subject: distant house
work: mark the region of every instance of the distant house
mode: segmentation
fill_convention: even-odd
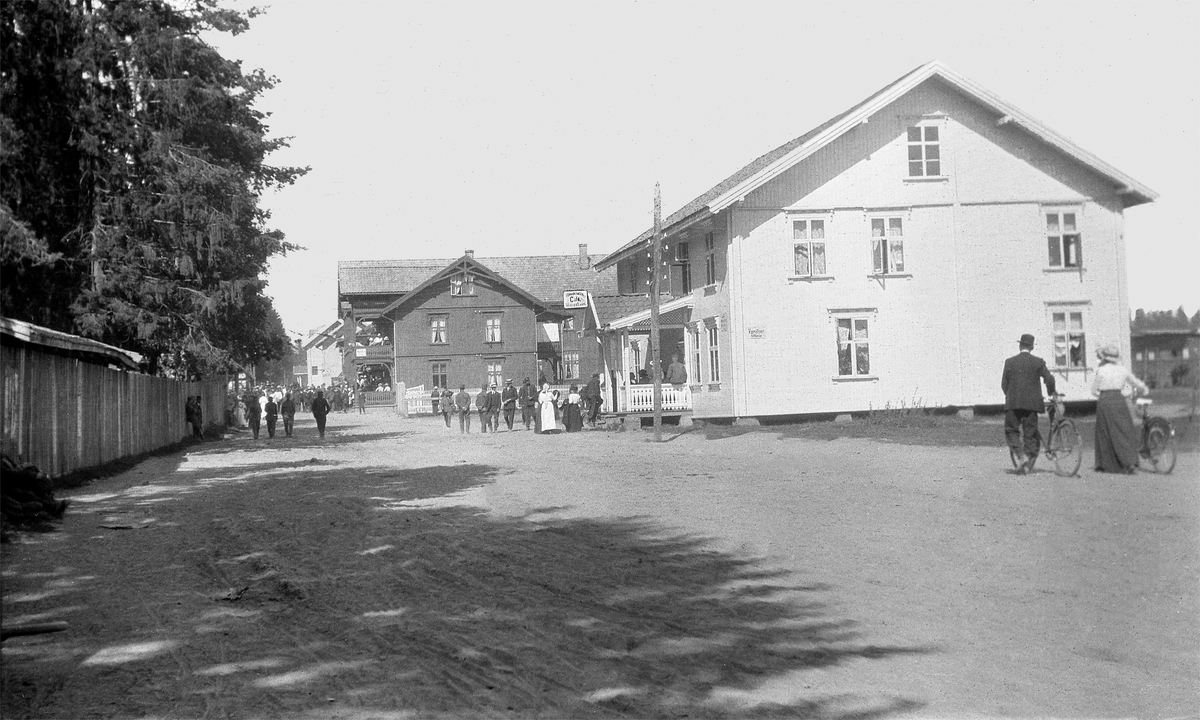
[[[1152,388],[1157,388],[1200,384],[1200,330],[1185,328],[1173,329],[1147,329],[1132,331],[1131,336],[1131,370]]]
[[[472,250],[455,259],[338,262],[339,298],[344,346],[355,350],[346,354],[344,375],[358,377],[366,366],[385,366],[395,382],[403,382],[406,387],[466,387],[476,391],[482,384],[512,378],[518,386],[526,376],[536,383],[540,376],[553,383],[584,381],[602,368],[601,345],[596,331],[595,304],[585,299],[616,294],[615,271],[596,272],[585,244],[579,246],[578,256],[475,257]],[[383,339],[375,346],[364,346],[355,330],[369,323]],[[586,300],[581,308],[565,308],[564,293],[573,292]]]
[[[1095,364],[1092,349],[1107,342],[1129,349],[1123,211],[1154,200],[1157,194],[1000,98],[934,61],[913,70],[824,124],[749,163],[664,220],[662,365],[676,352],[688,365],[690,402],[697,419],[859,411],[891,405],[966,406],[1001,404],[999,378],[1004,358],[1016,352],[1018,336],[1031,332],[1069,399],[1086,399]],[[610,321],[605,334],[620,398],[632,398],[629,377],[645,366],[646,310]],[[616,269],[620,293],[647,292],[650,230],[596,263],[598,270]]]
[[[303,378],[297,381],[303,386],[320,387],[330,387],[342,378],[342,356],[340,343],[342,339],[342,320],[336,320],[325,325],[312,329],[302,341],[301,347],[306,359],[306,372]]]

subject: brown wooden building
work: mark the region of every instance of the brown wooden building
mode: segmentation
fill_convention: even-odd
[[[604,367],[594,307],[565,309],[563,294],[579,291],[595,297],[617,295],[615,270],[596,272],[585,245],[580,245],[578,256],[475,257],[471,250],[455,260],[339,261],[339,312],[344,334],[343,375],[348,378],[389,375],[392,385],[467,388],[473,391],[488,383],[511,378],[519,385],[526,376],[536,383],[540,376],[553,383],[584,381]],[[359,336],[363,326],[374,328],[368,337]]]

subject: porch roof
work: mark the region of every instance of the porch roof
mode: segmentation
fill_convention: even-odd
[[[691,295],[687,295],[660,303],[659,314],[660,325],[681,325],[690,321],[691,310],[695,302]],[[607,324],[606,328],[610,330],[624,329],[639,330],[649,330],[651,310],[647,308],[637,312],[615,319]]]

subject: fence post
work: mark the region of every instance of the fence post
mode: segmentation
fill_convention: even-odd
[[[406,393],[406,384],[400,381],[395,387],[395,393],[397,405],[397,413],[403,418],[408,418],[409,414],[408,401]]]

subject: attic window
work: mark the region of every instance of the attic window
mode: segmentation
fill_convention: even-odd
[[[462,272],[451,277],[451,283],[450,288],[452,296],[471,296],[475,295],[474,277],[470,273]]]
[[[939,127],[934,125],[920,125],[907,128],[908,166],[908,177],[942,177],[941,167]]]

